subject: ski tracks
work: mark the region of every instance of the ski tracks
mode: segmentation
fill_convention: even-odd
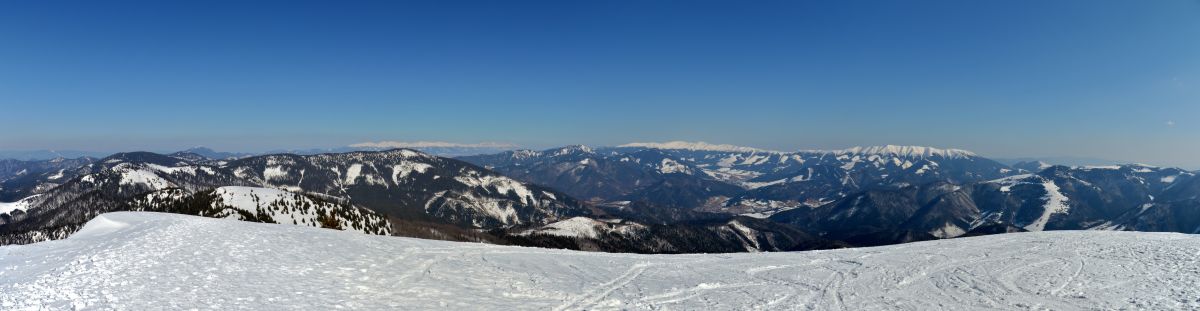
[[[600,301],[616,290],[627,285],[640,276],[649,268],[656,265],[649,263],[642,263],[634,264],[621,275],[584,293],[577,298],[567,303],[553,309],[557,311],[573,309],[587,309]]]

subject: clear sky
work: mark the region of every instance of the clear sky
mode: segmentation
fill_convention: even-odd
[[[0,149],[168,150],[200,145],[233,151],[339,146],[366,141],[504,142],[534,147],[574,144],[610,145],[636,141],[695,140],[783,150],[841,148],[855,145],[904,144],[963,148],[994,157],[1043,156],[1083,156],[1200,168],[1200,4],[1194,0],[1129,1],[945,1],[307,1],[0,1]]]

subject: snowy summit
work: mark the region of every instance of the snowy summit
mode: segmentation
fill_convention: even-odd
[[[0,248],[0,310],[113,308],[118,309],[403,309],[654,310],[665,309],[700,310],[801,309],[830,310],[1035,309],[1200,309],[1200,271],[1195,268],[1200,256],[1200,236],[1180,234],[1082,231],[1009,234],[869,248],[785,253],[674,255],[649,255],[598,253],[374,236],[332,230],[154,213],[123,212],[100,215],[69,239]]]

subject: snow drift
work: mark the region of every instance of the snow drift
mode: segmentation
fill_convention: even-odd
[[[1099,232],[1091,231],[1020,233],[845,250],[780,253],[700,255],[647,255],[594,253],[374,236],[306,227],[265,224],[158,213],[119,212],[100,215],[69,239],[0,248],[0,309],[52,308],[183,309],[529,309],[546,310],[591,309],[815,309],[827,310],[900,309],[1197,309],[1200,305],[1200,236],[1166,233]]]

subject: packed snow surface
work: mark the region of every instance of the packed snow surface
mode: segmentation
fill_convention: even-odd
[[[0,309],[218,309],[421,309],[562,310],[603,309],[743,310],[762,309],[887,310],[1046,309],[1200,309],[1200,236],[1182,234],[1081,231],[1022,233],[855,249],[783,253],[668,255],[610,254],[373,236],[322,229],[165,214],[123,212],[100,215],[70,239],[0,248]]]

